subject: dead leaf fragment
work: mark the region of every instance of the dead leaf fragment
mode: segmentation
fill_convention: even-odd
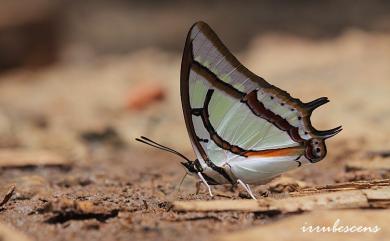
[[[287,213],[303,211],[309,211],[319,209],[361,208],[365,208],[370,207],[375,198],[368,198],[371,197],[376,197],[375,201],[381,200],[383,204],[390,201],[389,197],[390,187],[382,187],[377,189],[357,190],[351,190],[326,193],[318,193],[311,195],[304,196],[288,197],[283,199],[265,198],[258,200],[224,200],[202,201],[175,201],[173,204],[173,210],[178,211],[195,211],[199,212],[220,211],[233,211],[256,212],[263,212],[276,211],[284,213]]]
[[[334,184],[319,186],[302,188],[299,192],[294,192],[289,194],[292,196],[299,196],[313,194],[313,193],[334,192],[346,190],[351,190],[368,189],[378,187],[383,187],[390,186],[390,179],[378,179],[376,180],[361,181],[347,182]]]
[[[70,211],[78,213],[82,213],[86,214],[93,213],[107,214],[108,213],[112,211],[106,207],[102,206],[100,206],[91,201],[85,201],[73,200],[65,198],[61,198],[53,202],[53,211]]]
[[[5,224],[0,223],[0,240],[3,241],[32,241],[28,237],[19,231],[12,227]]]
[[[149,105],[153,103],[161,100],[165,97],[165,93],[162,87],[158,85],[154,84],[142,84],[140,85],[135,87],[130,90],[127,96],[126,105],[129,110],[139,110],[143,109]]]
[[[43,198],[47,198],[51,196],[52,191],[53,190],[49,188],[49,184],[47,180],[43,177],[38,175],[28,175],[13,179],[11,183],[15,183],[16,187],[17,185],[17,189],[15,192],[15,198],[18,199],[30,199],[34,197],[35,196],[39,196]]]
[[[268,184],[269,186],[268,190],[274,193],[280,193],[297,191],[304,187],[308,186],[307,185],[306,183],[289,177],[286,177],[282,176],[281,178],[275,179]]]
[[[366,170],[377,170],[390,171],[390,160],[378,157],[375,158],[371,160],[357,160],[351,161],[346,164],[345,168],[347,171]]]
[[[15,167],[38,166],[67,166],[71,164],[70,161],[55,153],[49,151],[43,150],[31,150],[9,149],[0,150],[0,167],[10,168]]]
[[[0,202],[0,207],[1,207],[6,203],[7,203],[12,196],[15,190],[15,186],[13,185],[10,187],[9,187],[7,192],[3,195],[0,195],[3,197]]]
[[[380,151],[372,151],[368,153],[368,156],[374,157],[377,156],[384,158],[390,157],[390,150],[382,150]]]
[[[335,177],[335,181],[339,183],[344,182],[368,181],[370,180],[381,179],[386,179],[390,177],[390,173],[385,172],[387,171],[367,170],[355,170],[357,171],[352,171],[344,172],[344,171],[340,173]]]
[[[55,200],[51,202],[50,208],[47,210],[49,214],[46,222],[51,223],[63,223],[69,220],[75,219],[78,220],[91,219],[95,219],[99,221],[103,221],[109,218],[116,216],[118,213],[118,208],[101,204],[96,204],[91,201],[86,201],[74,200],[66,198],[61,198]]]

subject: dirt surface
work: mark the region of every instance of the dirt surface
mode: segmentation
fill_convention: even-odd
[[[216,197],[210,198],[203,188],[199,194],[195,195],[195,180],[187,178],[178,192],[178,185],[184,173],[177,157],[151,149],[133,141],[136,136],[145,135],[193,157],[182,116],[179,94],[180,55],[153,49],[144,49],[129,55],[109,56],[99,59],[90,56],[79,62],[71,62],[67,59],[49,68],[37,71],[15,70],[0,76],[0,173],[1,191],[0,220],[22,232],[32,240],[209,240],[216,235],[224,237],[257,225],[266,229],[269,225],[309,211],[302,210],[291,213],[275,211],[177,211],[173,207],[174,200],[238,200],[250,198],[242,189],[225,186],[215,187]],[[365,185],[366,189],[377,189],[380,183],[389,186],[390,114],[389,102],[390,84],[390,35],[355,31],[349,31],[332,40],[324,41],[301,39],[286,35],[268,35],[254,39],[247,50],[238,54],[240,60],[251,69],[275,85],[306,101],[323,96],[328,96],[331,102],[315,112],[312,118],[315,126],[322,130],[343,124],[344,131],[328,141],[328,157],[320,163],[299,168],[266,185],[252,187],[257,198],[283,199],[302,193],[306,195],[318,195],[313,190],[338,191],[361,181],[375,184]],[[389,203],[387,190],[379,194],[380,206],[370,205],[366,207],[352,206],[358,215],[368,208],[381,208],[377,212],[384,212]],[[376,225],[370,213],[362,222],[366,225]],[[334,190],[327,185],[341,184],[341,189]]]

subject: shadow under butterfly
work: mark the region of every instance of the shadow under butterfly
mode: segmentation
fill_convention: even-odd
[[[236,59],[207,24],[203,22],[197,22],[191,28],[187,36],[182,59],[180,83],[182,107],[187,130],[197,159],[193,161],[176,151],[144,137],[135,140],[175,154],[183,158],[186,162],[181,162],[186,169],[187,173],[196,177],[207,187],[210,195],[212,196],[210,185],[227,184],[241,184],[254,200],[255,198],[248,184],[263,184],[282,173],[308,163],[315,163],[323,159],[327,155],[325,140],[337,134],[342,130],[341,126],[325,131],[316,130],[311,124],[310,117],[313,110],[329,101],[326,97],[322,97],[308,103],[304,103],[251,72]]]

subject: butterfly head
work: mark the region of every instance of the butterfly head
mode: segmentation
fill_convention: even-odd
[[[185,168],[188,174],[192,174],[196,172],[196,171],[195,167],[194,162],[181,162],[181,163]]]
[[[181,162],[181,163],[185,168],[188,174],[195,174],[203,171],[203,168],[202,168],[198,159],[197,159],[194,161]]]

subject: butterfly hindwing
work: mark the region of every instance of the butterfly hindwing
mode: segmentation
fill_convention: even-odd
[[[190,92],[197,91],[195,98],[190,98],[190,102],[193,107],[192,121],[197,140],[203,150],[207,153],[207,157],[217,166],[221,166],[225,163],[231,165],[233,172],[245,171],[246,176],[250,178],[252,173],[254,181],[260,178],[267,179],[289,169],[297,166],[297,162],[291,162],[301,155],[303,151],[302,144],[296,142],[291,139],[287,132],[279,129],[266,120],[257,116],[249,109],[247,105],[226,94],[217,88],[215,88],[200,75],[195,74],[191,69],[190,78],[190,84],[189,88]],[[293,151],[288,154],[284,154],[281,159],[276,162],[274,157],[268,154],[273,150],[289,150],[290,147]],[[253,160],[258,160],[262,159],[261,165],[257,165]],[[250,157],[250,153],[260,155],[259,157]],[[251,179],[245,179],[249,182],[253,183]],[[245,162],[250,159],[249,163]]]

